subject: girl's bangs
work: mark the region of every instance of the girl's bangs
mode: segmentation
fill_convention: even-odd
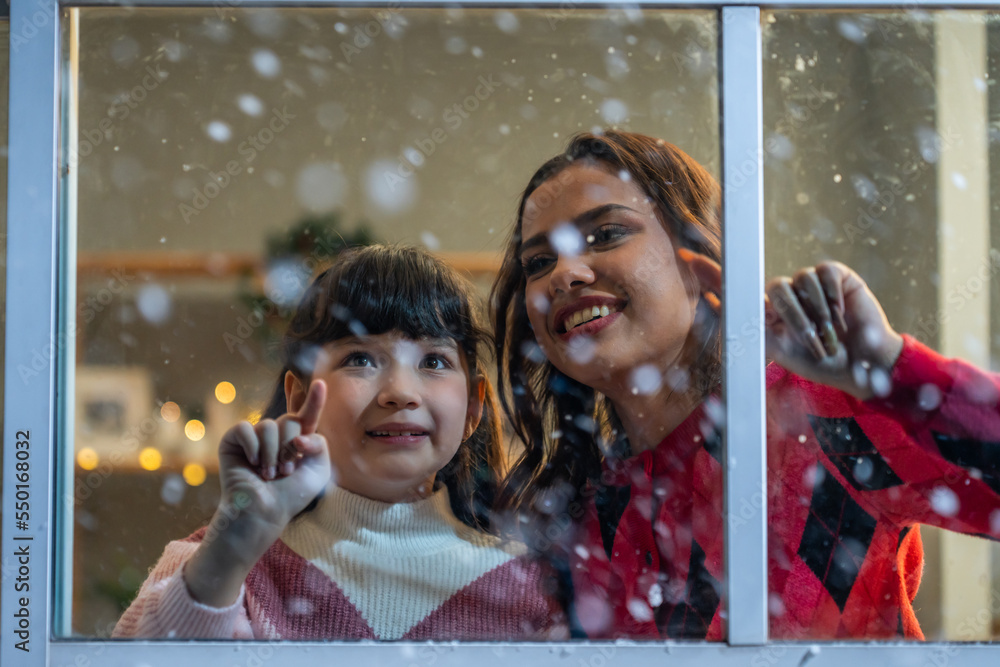
[[[323,339],[334,340],[352,336],[376,335],[397,331],[409,338],[446,338],[464,342],[472,335],[473,323],[462,287],[449,276],[430,258],[414,253],[401,253],[394,257],[386,257],[394,253],[367,253],[361,249],[332,279],[338,283],[329,285],[328,300],[316,307],[325,307],[326,312],[319,318],[325,323]]]

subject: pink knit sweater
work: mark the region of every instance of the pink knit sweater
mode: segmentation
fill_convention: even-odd
[[[185,638],[477,640],[564,639],[568,636],[560,604],[547,593],[548,570],[536,560],[516,553],[518,549],[464,526],[451,512],[446,489],[415,503],[384,504],[336,488],[322,499],[316,509],[292,523],[250,572],[235,604],[225,608],[210,607],[192,600],[180,572],[205,535],[205,528],[182,540],[171,542],[114,631],[115,637]]]

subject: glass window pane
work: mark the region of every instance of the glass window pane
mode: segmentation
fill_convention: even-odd
[[[1000,552],[995,541],[1000,535],[1000,418],[997,377],[1000,322],[997,282],[996,136],[998,24],[995,16],[979,12],[840,12],[778,11],[764,13],[766,271],[769,277],[788,276],[794,280],[774,290],[772,305],[786,307],[785,322],[795,322],[794,304],[801,304],[816,333],[789,323],[769,353],[811,381],[796,379],[774,366],[769,373],[768,405],[771,625],[772,639],[921,637],[951,640],[989,640],[997,633]],[[846,331],[834,326],[832,339],[824,322],[836,320],[836,285],[845,287]],[[880,302],[890,329],[908,336],[900,347],[873,305]],[[850,269],[816,266],[832,259]],[[804,267],[816,267],[816,276],[796,273]]]
[[[669,139],[714,173],[719,173],[716,14],[708,11],[421,9],[232,9],[221,6],[209,9],[85,8],[72,10],[63,42],[78,94],[69,118],[70,211],[77,228],[77,314],[72,630],[81,636],[107,636],[167,546],[208,523],[219,502],[217,446],[223,434],[240,419],[258,420],[279,379],[279,337],[315,268],[333,259],[345,242],[398,241],[426,247],[488,290],[516,212],[517,199],[535,168],[562,150],[570,134],[611,126]],[[366,609],[361,627],[317,630],[311,621],[324,618],[311,594],[288,595],[278,631],[250,623],[257,636],[359,638],[374,627],[376,637],[399,638],[398,626],[386,631],[385,610]],[[721,587],[721,532],[707,559]],[[412,637],[452,638],[446,631],[422,629]],[[495,638],[490,626],[465,637]],[[708,617],[721,625],[717,596]],[[377,589],[360,585],[353,594],[369,597]]]

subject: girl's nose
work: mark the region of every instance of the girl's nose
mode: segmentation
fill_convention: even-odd
[[[549,288],[550,294],[554,296],[559,293],[569,292],[573,288],[591,284],[595,279],[594,272],[586,261],[584,256],[572,256],[560,254],[550,275]]]
[[[418,385],[418,381],[412,374],[400,369],[388,371],[384,377],[378,395],[379,406],[400,409],[410,409],[418,407],[421,403],[421,397]]]

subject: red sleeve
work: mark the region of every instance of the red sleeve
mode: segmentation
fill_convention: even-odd
[[[904,336],[904,348],[893,370],[891,392],[886,398],[853,403],[851,418],[810,417],[817,439],[829,458],[866,502],[877,506],[884,516],[902,525],[923,523],[969,534],[1000,538],[1000,377],[983,371],[964,361],[945,358],[908,336]]]

